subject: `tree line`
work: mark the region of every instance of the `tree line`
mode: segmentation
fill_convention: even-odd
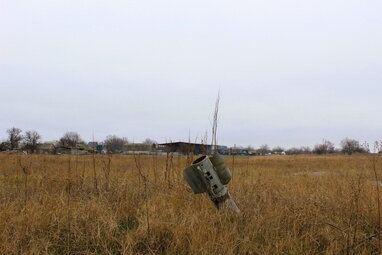
[[[368,143],[362,143],[354,139],[346,138],[340,141],[340,148],[336,148],[334,144],[331,141],[325,140],[321,143],[316,145],[312,148],[307,146],[297,147],[293,147],[286,149],[282,148],[284,147],[277,146],[271,149],[268,145],[262,145],[257,149],[255,149],[250,146],[247,149],[255,151],[258,154],[264,155],[271,154],[279,154],[284,153],[289,155],[302,154],[317,154],[319,155],[324,154],[328,154],[341,153],[351,155],[355,153],[370,153],[370,148]],[[376,142],[374,146],[374,151],[381,153],[382,152],[381,147],[381,142]]]
[[[27,131],[23,134],[21,129],[13,127],[7,130],[7,139],[3,140],[0,144],[0,151],[24,150],[30,153],[34,153],[38,150],[38,146],[42,141],[42,137],[38,132],[33,130]],[[54,145],[54,146],[64,148],[75,148],[81,146],[86,145],[86,143],[77,132],[72,131],[64,133]],[[125,145],[130,144],[127,138],[122,138],[115,135],[110,135],[105,138],[101,143],[105,149],[109,153],[118,153],[122,152]],[[147,138],[141,143],[148,145],[156,144],[156,141],[149,138]]]
[[[37,145],[40,142],[41,138],[40,134],[37,132],[32,130],[30,131],[26,131],[24,135],[22,135],[22,130],[14,127],[7,130],[8,138],[8,139],[0,143],[0,151],[13,150],[18,149],[21,147],[32,152],[32,153],[36,151]]]
[[[251,146],[246,147],[245,149],[260,155],[275,154],[287,154],[291,155],[298,154],[325,154],[342,153],[350,155],[356,153],[370,153],[369,145],[365,143],[361,143],[355,139],[345,138],[340,143],[340,148],[336,148],[333,142],[325,140],[321,143],[316,145],[312,148],[306,146],[298,147],[293,147],[288,149],[278,146],[271,149],[268,145],[262,145],[256,149]],[[16,150],[19,149],[25,150],[31,153],[35,153],[42,138],[38,132],[33,130],[27,131],[23,134],[21,129],[13,127],[6,131],[7,133],[7,139],[0,143],[0,151]],[[120,137],[113,135],[109,135],[102,143],[107,153],[119,153],[123,151],[125,145],[129,144],[128,138]],[[77,132],[66,132],[58,141],[54,146],[68,148],[73,148],[80,145],[85,145],[85,142]],[[141,143],[148,145],[152,145],[158,143],[154,140],[147,138]],[[377,152],[381,153],[381,143],[376,142],[373,149],[377,148]]]

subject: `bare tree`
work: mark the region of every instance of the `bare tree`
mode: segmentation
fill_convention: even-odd
[[[150,145],[157,144],[157,141],[154,140],[149,138],[146,138],[143,142],[143,144]]]
[[[270,149],[268,145],[267,144],[263,144],[265,145],[261,145],[257,150],[257,154],[258,153],[262,155],[264,155],[270,152]]]
[[[346,154],[350,155],[354,153],[363,153],[367,152],[358,141],[353,139],[346,138],[342,140],[340,144],[341,146],[341,151]]]
[[[65,147],[74,147],[79,144],[83,144],[84,142],[81,138],[79,134],[75,132],[67,132],[60,138],[59,143],[59,145]]]
[[[16,149],[18,148],[21,140],[22,140],[22,136],[21,134],[22,130],[14,127],[7,130],[8,136],[9,147],[11,150]]]
[[[287,148],[286,153],[289,155],[302,154],[302,152],[300,148],[294,147],[292,147],[288,149]]]
[[[312,153],[312,149],[308,146],[304,146],[300,148],[303,154],[311,154]]]
[[[108,136],[107,136],[104,142],[105,147],[107,151],[107,153],[121,153],[123,150],[124,145],[127,144],[127,140],[119,137],[115,135],[110,135]]]
[[[314,150],[313,148],[313,153],[320,154],[328,154],[333,153],[335,152],[335,148],[333,143],[329,141],[325,140],[324,141],[322,144],[319,144],[315,145]]]
[[[272,152],[276,154],[280,154],[285,151],[285,149],[279,146],[277,146],[273,148],[272,151]]]
[[[310,154],[311,152],[311,148],[309,147],[298,147],[300,148],[294,147],[289,148],[286,152],[286,153],[290,155],[301,154]]]
[[[7,151],[10,147],[10,145],[8,141],[2,141],[0,144],[0,151]]]
[[[24,147],[32,153],[33,153],[36,151],[38,142],[41,140],[41,137],[39,133],[35,131],[27,131],[24,136],[23,141]]]
[[[253,151],[255,150],[253,146],[251,145],[246,146],[248,147],[244,147],[244,149],[250,151],[248,152]]]

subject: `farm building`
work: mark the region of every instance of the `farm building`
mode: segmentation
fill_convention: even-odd
[[[174,153],[175,152],[181,154],[186,154],[193,153],[194,155],[205,154],[210,154],[212,153],[212,149],[213,147],[211,145],[195,143],[179,142],[172,142],[170,143],[165,143],[159,144],[157,145],[157,149],[165,152],[170,152]],[[228,154],[228,149],[226,146],[222,146],[218,145],[218,152],[222,154]]]
[[[249,155],[249,151],[248,149],[238,148],[230,148],[230,154],[233,155]]]
[[[58,142],[53,141],[55,142],[49,142],[41,143],[37,144],[36,153],[43,154],[54,154],[56,149],[56,143]]]
[[[153,146],[152,144],[138,143],[128,143],[130,144],[125,144],[123,147],[123,151],[126,152],[140,151],[144,151],[149,152],[153,150]]]
[[[139,143],[129,143],[124,145],[123,144],[122,154],[140,154],[147,155],[154,154],[155,147],[153,144]]]
[[[83,147],[60,147],[56,149],[58,155],[59,154],[76,155],[83,155],[90,154],[89,150]]]
[[[98,143],[99,142],[91,141],[93,142],[88,142],[87,146],[90,148],[91,148],[97,152],[100,153],[102,152],[104,148],[103,148],[104,146],[103,145]]]

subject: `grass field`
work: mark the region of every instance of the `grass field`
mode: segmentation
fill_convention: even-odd
[[[94,156],[10,155],[1,154],[0,159],[0,254],[379,254],[381,247],[380,233],[379,196],[380,183],[376,181],[375,174],[380,175],[382,170],[382,160],[373,155],[335,156],[306,156],[226,157],[226,161],[233,173],[233,179],[229,185],[230,191],[242,212],[238,215],[228,211],[218,211],[204,194],[195,196],[182,178],[182,171],[191,159],[186,157],[101,155]]]

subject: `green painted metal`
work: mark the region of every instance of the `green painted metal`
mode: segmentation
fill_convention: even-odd
[[[101,152],[103,150],[103,146],[101,145],[96,145],[96,151]]]
[[[232,177],[231,171],[230,170],[226,164],[224,162],[224,158],[222,155],[218,154],[214,154],[213,156],[209,157],[209,158],[215,169],[219,177],[219,178],[223,185],[224,185],[228,184]]]
[[[215,185],[219,186],[228,184],[232,177],[231,171],[228,167],[224,162],[224,157],[219,154],[215,154],[211,157],[203,156],[194,161],[192,165],[184,170],[183,174],[185,179],[189,184],[195,194],[203,193],[206,192],[209,187]],[[217,179],[218,183],[214,180],[212,179]],[[211,182],[215,182],[212,185]]]
[[[203,178],[204,178],[201,172],[191,166],[189,166],[183,171],[183,175],[185,179],[195,194],[205,193],[207,190],[207,186]]]
[[[208,156],[205,155],[197,159],[192,163],[192,167],[194,171],[199,173],[202,177],[202,182],[204,182],[207,188],[207,192],[210,196],[211,198],[215,198],[220,197],[226,194],[227,190],[227,188],[222,184],[218,175],[213,165]]]

